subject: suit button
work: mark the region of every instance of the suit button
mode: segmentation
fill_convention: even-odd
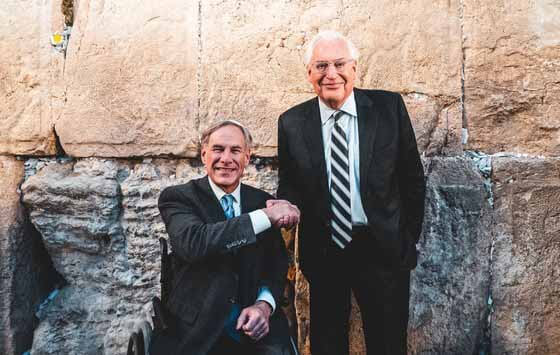
[[[229,304],[230,303],[233,304],[237,303],[236,302],[235,298],[231,297],[228,299]]]

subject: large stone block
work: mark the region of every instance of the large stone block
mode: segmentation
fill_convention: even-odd
[[[545,0],[508,2],[496,1],[466,0],[464,4],[465,91],[465,109],[468,120],[469,136],[469,148],[490,152],[506,151],[510,152],[555,155],[560,155],[560,67],[560,3],[556,1]]]
[[[492,316],[492,354],[523,354],[546,355],[558,354],[560,347],[560,283],[558,262],[560,258],[560,159],[554,158],[512,157],[493,157],[493,171],[495,208],[496,212],[496,227],[492,267],[492,295],[494,303],[494,312]]]
[[[61,116],[56,123],[56,129],[66,153],[79,157],[96,156],[115,157],[172,154],[182,156],[196,155],[196,142],[198,138],[198,89],[197,85],[198,31],[198,3],[194,1],[167,0],[162,2],[148,1],[80,0],[69,45],[65,66],[66,100]]]
[[[422,236],[418,246],[420,255],[418,265],[412,274],[409,329],[409,354],[477,354],[483,345],[488,311],[487,302],[489,294],[490,262],[490,247],[492,239],[492,213],[487,186],[476,165],[469,158],[434,158],[426,161],[427,188],[426,209]]]
[[[112,354],[125,352],[129,336],[137,320],[147,318],[146,311],[152,297],[160,294],[160,258],[158,238],[167,236],[157,208],[157,200],[161,191],[168,186],[182,183],[205,174],[199,161],[156,159],[145,159],[141,161],[130,161],[89,158],[75,161],[36,161],[28,164],[28,178],[22,186],[23,200],[30,210],[31,220],[43,236],[46,246],[56,268],[69,284],[39,315],[40,322],[35,334],[33,353]],[[248,168],[244,181],[269,191],[276,187],[276,175],[270,167],[253,165]]]
[[[37,1],[29,0],[5,0],[0,3],[0,73],[0,154],[47,155],[55,153],[55,136],[52,129],[56,103],[62,101],[61,88],[58,83],[62,78],[63,54],[51,49],[50,35],[55,31],[62,30],[56,5],[60,6],[60,0]]]
[[[0,277],[0,354],[20,354],[31,347],[35,323],[34,314],[37,306],[49,290],[53,281],[52,267],[42,245],[40,236],[32,227],[20,202],[19,185],[23,179],[24,171],[24,163],[13,158],[0,157],[0,212]]]
[[[417,268],[412,272],[411,287],[408,353],[413,354],[475,354],[483,345],[488,311],[487,304],[490,282],[490,256],[492,213],[484,178],[470,159],[462,157],[428,159],[425,163],[427,179],[427,193],[423,235],[418,245],[420,256]],[[296,285],[296,305],[299,324],[300,349],[309,355],[309,305],[308,284],[300,273]],[[355,354],[366,354],[359,311],[353,300],[350,333],[350,353]]]
[[[461,64],[462,60],[458,1],[385,1],[357,0],[343,3],[335,1],[244,1],[223,0],[201,2],[201,123],[203,127],[218,119],[232,117],[245,123],[254,133],[257,143],[257,154],[267,156],[276,154],[276,121],[279,114],[293,105],[312,97],[314,92],[306,79],[302,58],[305,45],[319,29],[336,29],[349,35],[361,52],[358,68],[358,84],[365,87],[394,90],[407,94],[407,100],[422,150],[433,154],[438,152],[455,153],[461,150],[459,138],[463,121],[459,104],[461,93]]]

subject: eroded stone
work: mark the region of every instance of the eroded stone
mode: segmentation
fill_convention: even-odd
[[[556,354],[560,348],[560,288],[558,259],[560,261],[560,159],[554,158],[504,157],[493,157],[493,167],[494,193],[496,213],[496,229],[492,268],[492,295],[494,303],[494,312],[492,316],[492,352],[500,354],[508,353],[539,354]]]

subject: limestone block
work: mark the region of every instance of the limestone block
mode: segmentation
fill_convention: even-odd
[[[2,212],[0,216],[0,251],[2,256],[0,262],[0,352],[8,354],[20,353],[26,350],[23,346],[30,341],[29,337],[32,326],[31,312],[28,304],[21,304],[20,314],[12,314],[18,312],[14,307],[14,303],[18,303],[17,298],[16,275],[17,265],[25,251],[17,246],[22,243],[22,230],[23,216],[19,202],[18,186],[23,177],[23,163],[12,158],[0,157],[0,170],[4,173],[0,174],[0,208]],[[14,322],[19,316],[21,324]],[[26,317],[25,312],[30,313]]]
[[[28,176],[22,187],[24,202],[29,209],[32,222],[41,233],[56,268],[69,283],[59,295],[40,315],[40,323],[35,333],[33,353],[69,353],[74,354],[125,353],[130,333],[138,320],[147,318],[146,312],[152,297],[160,294],[160,258],[158,238],[167,236],[157,208],[157,200],[161,191],[167,186],[183,183],[205,174],[199,161],[187,160],[145,159],[141,161],[130,161],[89,158],[72,161],[51,161],[30,162]],[[276,184],[276,175],[270,167],[256,165],[248,167],[244,181],[271,191]]]
[[[505,2],[466,0],[464,4],[465,88],[465,110],[467,114],[469,131],[469,148],[490,152],[505,151],[509,152],[554,155],[560,154],[560,69],[560,4],[556,1],[545,0]]]
[[[420,256],[417,268],[412,272],[411,286],[408,353],[413,354],[476,354],[483,342],[483,331],[486,327],[488,289],[490,272],[491,208],[487,200],[488,196],[482,177],[468,158],[429,158],[425,163],[428,180],[425,217],[422,237],[418,245]],[[307,283],[302,275],[298,274],[296,289],[296,307],[298,312],[300,349],[309,355],[309,294]],[[366,354],[359,311],[353,300],[349,338],[351,354]]]
[[[276,121],[279,114],[290,107],[313,96],[312,86],[306,81],[305,70],[302,60],[304,46],[319,29],[335,29],[349,35],[361,52],[358,68],[358,86],[393,90],[412,95],[408,99],[417,134],[424,138],[420,147],[434,152],[441,151],[447,135],[460,136],[462,113],[457,110],[448,110],[449,106],[458,104],[461,94],[461,64],[462,60],[458,1],[384,1],[358,0],[342,3],[335,1],[250,1],[214,1],[201,3],[201,119],[201,127],[207,127],[211,122],[228,117],[244,122],[253,131],[257,144],[257,154],[267,156],[276,155]],[[437,137],[431,136],[438,126]],[[442,116],[451,123],[442,123]],[[459,144],[452,152],[460,150]]]
[[[61,80],[63,64],[63,54],[51,49],[50,35],[55,31],[61,31],[56,5],[61,5],[59,0],[38,1],[28,0],[5,0],[0,3],[0,72],[0,154],[47,155],[55,153],[55,137],[52,130],[56,104],[62,99],[58,82]]]
[[[36,308],[52,287],[53,279],[52,266],[42,245],[40,236],[32,227],[20,202],[19,185],[24,177],[24,163],[9,157],[0,157],[0,212],[0,272],[0,354],[20,354],[28,350],[31,346],[35,324],[34,315]]]
[[[484,179],[470,159],[462,158],[434,158],[426,161],[427,188],[426,207],[422,236],[418,245],[420,257],[417,268],[412,272],[409,330],[409,354],[473,354],[479,352],[483,344],[488,310],[487,305],[490,271],[490,250],[492,231],[492,210],[488,201],[489,193],[486,188]]]
[[[79,157],[95,156],[114,157],[172,154],[182,156],[196,155],[196,142],[198,138],[197,49],[198,4],[194,1],[167,0],[162,2],[149,1],[81,0],[74,14],[74,27],[70,41],[65,67],[66,101],[61,116],[56,123],[56,129],[66,153]]]
[[[496,228],[492,267],[492,295],[494,303],[494,312],[492,316],[492,354],[557,354],[560,347],[560,285],[558,260],[560,260],[560,158],[534,158],[509,156],[511,157],[493,157],[493,172],[496,219]]]

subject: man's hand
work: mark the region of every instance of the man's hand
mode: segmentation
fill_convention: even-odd
[[[243,309],[237,321],[236,329],[244,332],[248,336],[255,341],[258,341],[269,333],[269,320],[272,310],[271,306],[266,301],[258,301],[253,305]]]
[[[279,228],[283,227],[286,228],[291,228],[299,223],[300,212],[297,206],[293,205],[289,202],[285,200],[267,200],[266,203],[267,207],[263,210],[268,217],[273,225]]]

